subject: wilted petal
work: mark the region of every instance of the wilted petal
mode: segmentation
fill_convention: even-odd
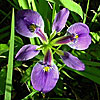
[[[69,15],[69,10],[66,8],[64,8],[58,12],[53,23],[52,30],[53,33],[56,29],[56,32],[59,32],[64,28]]]
[[[15,57],[17,59],[15,60],[22,61],[29,60],[30,59],[36,56],[36,54],[37,56],[40,51],[35,49],[38,47],[35,45],[27,44],[29,45],[24,45],[18,52]]]
[[[57,66],[54,64],[50,67],[49,71],[46,71],[44,70],[46,66],[41,63],[37,63],[33,68],[31,75],[31,82],[33,86],[33,88],[44,93],[48,92],[54,88],[58,80],[59,76],[59,74]]]
[[[75,69],[81,71],[85,70],[85,66],[79,59],[68,52],[64,52],[64,55],[62,56],[61,57],[65,64],[69,67],[73,69]]]
[[[91,43],[91,38],[89,34],[90,31],[88,26],[86,24],[80,23],[76,23],[72,25],[71,25],[68,30],[69,33],[72,34],[79,36],[78,37],[78,38],[74,40],[76,41],[71,42],[68,44],[71,48],[79,50],[84,50],[88,48]]]
[[[39,13],[36,12],[32,10],[21,10],[17,12],[16,19],[16,27],[15,28],[18,33],[24,36],[29,37],[34,37],[34,33],[31,32],[29,28],[31,24],[33,24],[41,28],[44,33],[44,23],[42,18]]]

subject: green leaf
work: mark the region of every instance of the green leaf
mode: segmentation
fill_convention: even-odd
[[[86,67],[85,71],[78,71],[65,66],[64,68],[68,69],[75,72],[76,73],[85,77],[99,84],[100,84],[100,70],[98,68],[90,67],[86,66]]]
[[[46,0],[48,1],[59,4],[63,6],[76,13],[80,15],[83,20],[83,12],[81,6],[77,4],[77,3],[72,0]]]
[[[2,32],[6,31],[10,29],[10,25],[9,25],[5,27],[4,26],[1,30],[0,28],[0,33],[4,33]]]
[[[51,16],[51,10],[49,6],[47,1],[43,0],[39,0],[38,7],[37,5],[38,11],[42,17],[44,21],[45,25],[45,29],[44,27],[46,33],[49,33],[50,35],[50,29],[48,28],[51,28],[47,26],[50,26],[51,22],[50,24],[51,20],[50,22]],[[42,9],[41,10],[41,8],[42,8]]]
[[[3,53],[8,51],[8,45],[6,44],[0,44],[0,55]]]
[[[31,93],[24,98],[20,100],[29,100],[30,98],[31,97],[39,91],[33,90],[35,91]]]
[[[24,9],[29,9],[27,0],[18,0],[19,6],[23,8]]]
[[[95,44],[97,40],[98,43],[100,39],[100,32],[96,33],[97,32],[90,32],[93,38],[92,39],[92,40]]]
[[[2,69],[0,72],[0,82],[1,80],[0,85],[0,95],[3,95],[5,91],[5,87],[6,79],[6,70],[7,69],[3,68]]]
[[[98,67],[96,66],[98,66],[99,68],[100,64],[99,62],[90,61],[82,60],[83,63],[87,65],[94,66]]]
[[[20,37],[16,36],[14,38],[15,42],[21,45],[23,45],[24,44],[22,39]]]
[[[34,65],[31,65],[25,72],[23,75],[23,76],[20,82],[23,83],[24,83],[29,80],[30,80],[31,72]]]
[[[8,61],[8,65],[7,69],[8,67],[7,72],[6,84],[5,91],[5,98],[4,96],[5,99],[3,100],[11,100],[11,93],[12,85],[12,81],[13,67],[13,63],[14,49],[14,39],[15,27],[14,14],[14,7],[12,10],[12,17],[11,28],[11,32],[10,43],[9,56]]]

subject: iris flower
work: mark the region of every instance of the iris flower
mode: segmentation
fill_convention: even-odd
[[[31,75],[31,82],[33,86],[33,88],[44,93],[46,93],[53,89],[55,86],[59,78],[59,72],[57,66],[54,64],[53,59],[52,49],[55,50],[56,53],[60,55],[60,56],[63,61],[67,66],[76,70],[82,71],[85,70],[85,66],[79,59],[68,52],[66,51],[58,50],[55,48],[53,47],[65,44],[69,46],[74,49],[79,50],[84,50],[88,48],[91,43],[91,38],[89,34],[90,31],[87,25],[80,22],[74,24],[70,26],[67,30],[65,35],[57,38],[54,38],[55,35],[60,32],[64,28],[70,12],[69,11],[67,8],[64,8],[58,12],[54,20],[52,27],[52,32],[49,38],[48,37],[44,31],[44,22],[40,14],[37,12],[30,10],[21,10],[17,12],[16,19],[16,26],[15,28],[18,33],[23,36],[31,38],[35,37],[39,37],[43,44],[42,46],[35,45],[29,44],[23,46],[17,53],[15,58],[20,61],[23,61],[28,60],[38,55],[41,49],[40,49],[41,47],[44,55],[44,59],[36,63],[36,64],[33,68]]]

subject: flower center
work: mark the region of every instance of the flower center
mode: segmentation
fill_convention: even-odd
[[[50,67],[47,66],[43,68],[44,72],[49,72],[50,68]]]
[[[30,31],[32,32],[36,31],[35,30],[38,26],[34,24],[31,24],[29,27]]]
[[[79,37],[76,33],[74,37],[76,39]]]

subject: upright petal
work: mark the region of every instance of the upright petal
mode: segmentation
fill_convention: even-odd
[[[64,28],[69,15],[69,10],[66,8],[64,8],[58,12],[53,23],[52,30],[53,33],[56,29],[56,32],[59,32]]]
[[[36,56],[37,55],[39,55],[37,54],[41,51],[37,50],[36,51],[37,45],[33,45],[29,44],[28,45],[24,45],[18,52],[15,57],[18,61],[23,61],[28,60]]]
[[[69,67],[73,69],[75,69],[81,71],[85,70],[85,66],[79,59],[68,52],[64,52],[64,55],[61,55],[61,57],[65,64]]]
[[[79,50],[84,50],[88,48],[91,43],[91,38],[89,34],[90,31],[88,26],[85,24],[78,22],[80,23],[76,23],[72,25],[68,28],[68,32],[71,34],[77,35],[78,36],[76,40],[75,38],[75,41],[71,42],[68,44],[71,48]]]
[[[33,24],[41,28],[44,33],[44,23],[42,18],[39,13],[36,12],[31,10],[21,10],[17,12],[16,19],[16,27],[15,28],[18,33],[24,36],[29,37],[34,37],[34,34],[30,31],[29,27],[32,23]]]
[[[46,53],[46,54],[44,58],[44,63],[48,65],[51,65],[52,61],[52,55],[51,50],[48,50]]]
[[[44,93],[48,92],[54,88],[58,80],[59,76],[59,74],[57,66],[54,64],[50,67],[49,71],[44,71],[45,65],[44,65],[40,62],[36,64],[33,68],[31,75],[31,82],[33,86],[33,88]]]

